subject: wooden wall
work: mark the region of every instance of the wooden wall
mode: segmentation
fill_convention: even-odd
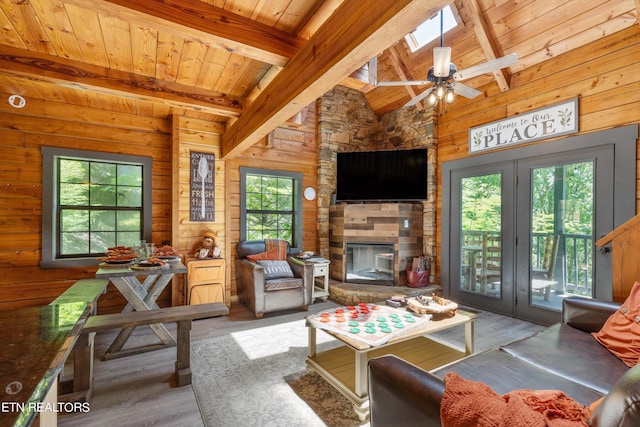
[[[227,240],[226,225],[228,221],[227,215],[225,190],[226,186],[226,162],[220,157],[220,141],[226,127],[225,123],[186,117],[179,115],[172,115],[173,128],[172,135],[173,164],[172,171],[174,187],[172,193],[172,245],[187,258],[195,256],[196,249],[200,247],[203,233],[208,230],[216,234],[216,245],[221,249],[222,257],[226,260],[230,259],[230,252]],[[214,221],[208,222],[191,222],[190,217],[190,188],[191,172],[190,155],[191,151],[213,154],[215,158],[214,183],[214,198],[215,208]],[[173,279],[172,305],[182,305],[186,302],[185,293],[186,277],[182,275]],[[228,260],[225,265],[226,271],[226,279],[225,300],[229,306],[231,300],[230,287],[230,265]]]
[[[602,38],[596,42],[546,62],[539,66],[513,75],[511,81],[511,90],[501,94],[494,85],[486,89],[490,97],[481,96],[476,100],[469,100],[459,97],[438,116],[438,192],[437,223],[442,225],[446,218],[442,218],[442,185],[441,166],[443,162],[468,157],[468,129],[475,126],[513,116],[573,98],[579,97],[579,133],[584,134],[626,125],[640,123],[640,38],[640,26],[636,25],[627,29]],[[561,140],[536,142],[540,144],[559,144]],[[438,247],[441,247],[441,232],[438,232]],[[640,198],[636,197],[636,207],[640,205]]]
[[[200,114],[195,119],[180,112],[173,113],[164,105],[128,101],[120,98],[85,93],[81,90],[66,88],[57,92],[48,84],[30,84],[25,81],[22,93],[28,104],[19,110],[0,102],[0,210],[0,309],[47,304],[78,279],[95,275],[95,267],[40,270],[42,195],[42,173],[41,146],[50,146],[153,157],[152,238],[154,242],[170,241],[184,256],[191,256],[198,245],[203,231],[210,230],[217,234],[217,241],[227,262],[227,301],[233,301],[235,294],[235,279],[233,271],[233,254],[239,238],[239,166],[245,166],[302,172],[304,186],[317,187],[317,118],[315,102],[296,117],[298,121],[276,129],[269,137],[230,162],[220,160],[219,143],[225,128],[222,118]],[[191,150],[214,153],[216,157],[215,197],[216,213],[215,222],[193,223],[189,222],[189,154]],[[305,249],[317,251],[317,200],[303,201],[303,245]],[[162,307],[183,302],[184,278],[178,278],[157,300]],[[119,292],[109,285],[109,292],[100,299],[100,313],[119,311],[125,303]],[[7,99],[14,90],[0,90],[0,98]]]
[[[304,109],[302,114],[298,115],[300,126],[279,127],[263,140],[234,158],[227,161],[227,204],[229,212],[228,232],[231,255],[228,262],[235,263],[236,244],[240,241],[240,166],[298,172],[303,174],[302,188],[309,186],[318,189],[318,154],[317,113],[316,104],[312,103]],[[304,250],[319,252],[317,232],[318,226],[318,199],[308,201],[303,198],[302,246]],[[231,278],[231,292],[233,298],[237,295],[236,289],[235,272]]]
[[[171,239],[171,190],[172,184],[170,138],[171,128],[169,120],[140,114],[67,103],[60,100],[44,99],[48,93],[29,92],[27,87],[27,105],[18,111],[5,102],[0,102],[0,228],[0,309],[48,304],[77,279],[95,275],[96,267],[42,270],[39,266],[41,253],[42,175],[41,146],[47,146],[86,150],[114,152],[128,155],[149,156],[153,158],[153,182],[152,235],[154,243]],[[101,311],[108,312],[122,305],[125,301],[111,285],[108,294],[101,298]],[[159,300],[160,305],[169,303],[170,292],[165,291]],[[6,100],[10,93],[0,93],[0,99]]]

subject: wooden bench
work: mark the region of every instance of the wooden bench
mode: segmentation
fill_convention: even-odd
[[[97,303],[100,296],[106,292],[106,288],[109,283],[108,279],[85,278],[78,280],[53,301],[48,305],[58,305],[83,302],[87,304],[90,315],[95,315],[97,310]],[[79,390],[91,390],[91,387],[84,387],[89,379],[85,378],[85,372],[77,369],[77,364],[74,363],[72,378],[64,375],[64,368],[61,372],[59,387],[59,401],[89,400],[90,396],[86,396],[84,392],[80,393],[80,397],[75,393]],[[74,360],[85,358],[93,355],[93,336],[83,336],[82,334],[78,337],[73,350]],[[80,322],[86,322],[86,319],[81,319]]]
[[[68,303],[84,302],[92,304],[94,315],[98,298],[104,293],[110,280],[106,279],[87,278],[78,280],[53,301],[49,305],[56,305]]]
[[[177,351],[175,369],[178,387],[191,384],[192,376],[190,365],[190,343],[192,320],[229,314],[227,306],[223,303],[218,302],[205,304],[162,308],[145,311],[138,311],[92,316],[86,321],[81,338],[88,337],[95,332],[130,327],[155,324],[177,322]],[[90,396],[93,390],[93,351],[90,358],[76,359],[76,363],[81,365],[77,369],[83,369],[85,381],[82,385],[88,391],[87,395]]]

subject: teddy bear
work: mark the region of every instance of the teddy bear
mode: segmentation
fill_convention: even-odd
[[[202,240],[200,248],[196,251],[195,256],[200,259],[213,258],[219,258],[221,252],[220,248],[216,245],[215,234],[209,231],[202,234]]]

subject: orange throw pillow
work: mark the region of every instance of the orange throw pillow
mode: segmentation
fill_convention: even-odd
[[[500,396],[484,383],[462,379],[456,372],[450,372],[445,375],[445,390],[441,403],[441,422],[443,427],[509,427],[518,426],[581,427],[586,426],[590,415],[590,410],[567,396],[563,392],[556,390],[515,390]]]
[[[599,332],[592,333],[593,337],[613,354],[624,362],[627,366],[632,367],[636,365],[640,356],[640,283],[636,281],[627,299],[616,312],[609,317]]]
[[[256,262],[260,260],[278,260],[278,250],[277,248],[272,250],[252,255],[247,255],[247,259],[255,263]]]

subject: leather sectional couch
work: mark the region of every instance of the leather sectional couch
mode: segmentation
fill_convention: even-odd
[[[640,426],[640,363],[631,369],[595,340],[590,334],[599,330],[612,313],[617,310],[620,304],[570,296],[563,301],[562,321],[535,335],[502,347],[473,355],[452,364],[429,373],[394,356],[383,356],[369,362],[369,389],[371,426],[440,426],[440,404],[445,388],[443,378],[446,373],[454,371],[465,379],[484,383],[501,395],[517,389],[549,390],[559,390],[579,403],[588,406],[603,396],[608,396],[596,407],[589,420],[589,426],[605,427],[616,426],[623,427]]]

